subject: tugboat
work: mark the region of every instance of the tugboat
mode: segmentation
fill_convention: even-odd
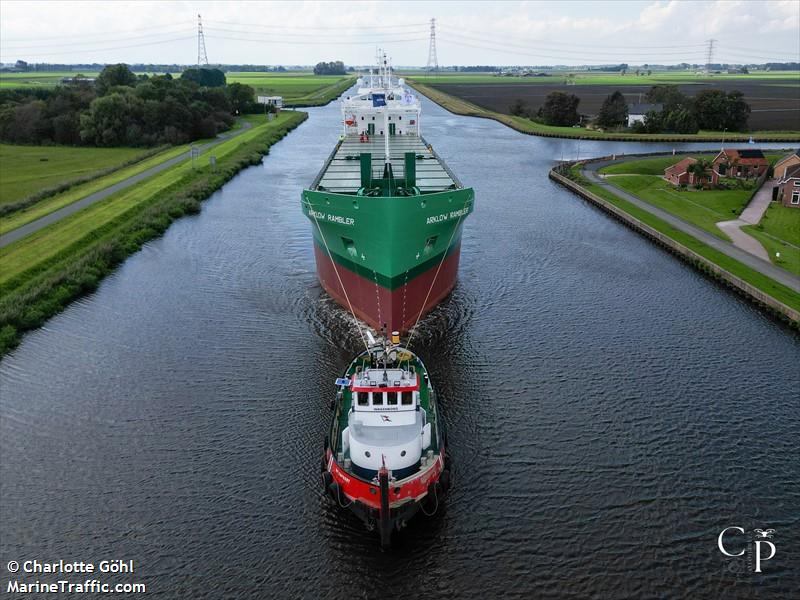
[[[339,506],[351,509],[371,530],[378,529],[382,548],[389,547],[393,531],[402,529],[419,510],[430,517],[436,512],[451,484],[452,478],[451,462],[447,452],[444,428],[438,409],[435,392],[426,368],[418,356],[399,344],[399,333],[394,331],[390,343],[373,344],[352,361],[342,377],[336,380],[338,390],[332,404],[334,412],[322,462],[322,477],[325,490]]]

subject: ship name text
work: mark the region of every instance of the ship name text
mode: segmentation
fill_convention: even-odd
[[[431,216],[427,218],[426,224],[434,224],[439,223],[450,220],[459,218],[465,216],[469,213],[469,207],[465,207],[458,210],[453,210],[448,213],[444,213],[437,215]]]
[[[351,226],[355,224],[355,220],[350,217],[345,217],[311,209],[309,209],[309,215],[318,220],[326,220],[329,222],[338,224]]]

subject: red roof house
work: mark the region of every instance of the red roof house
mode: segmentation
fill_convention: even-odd
[[[764,174],[770,165],[760,149],[724,149],[713,159],[713,168],[718,176],[723,176],[741,178],[758,177]]]
[[[699,161],[691,157],[687,157],[675,164],[665,169],[664,174],[664,178],[675,186],[688,185],[702,185],[705,187],[716,185],[718,181],[718,174],[712,169],[707,171],[704,175],[700,176],[697,173],[690,171],[690,167]]]

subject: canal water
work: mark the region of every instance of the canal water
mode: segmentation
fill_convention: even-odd
[[[201,214],[181,219],[119,268],[99,289],[24,338],[20,347],[0,363],[2,394],[0,430],[0,582],[7,587],[7,560],[134,560],[135,573],[103,581],[145,582],[150,598],[356,598],[390,597],[527,598],[786,598],[800,589],[799,338],[784,326],[546,178],[553,160],[668,147],[536,138],[517,133],[495,122],[452,115],[425,100],[423,126],[427,138],[476,194],[476,212],[466,221],[459,284],[449,299],[428,318],[415,344],[437,383],[457,469],[454,493],[434,518],[419,518],[382,554],[375,536],[323,497],[319,467],[334,379],[360,344],[347,314],[327,300],[315,278],[310,225],[300,213],[299,191],[311,181],[338,137],[338,105],[312,109],[310,119],[273,148],[261,165],[245,170],[205,203]],[[717,549],[717,536],[726,527],[773,529],[776,555],[754,574],[752,547],[734,530],[725,539],[732,553],[747,548],[745,556],[729,560]]]

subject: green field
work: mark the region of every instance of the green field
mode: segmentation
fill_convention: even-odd
[[[800,296],[792,290],[782,285],[720,252],[706,245],[695,238],[676,229],[650,213],[626,201],[619,198],[610,191],[585,179],[579,172],[579,166],[573,166],[569,177],[577,182],[584,188],[621,209],[640,221],[647,224],[705,258],[792,308],[800,311]]]
[[[754,81],[763,82],[771,80],[783,80],[793,78],[797,80],[796,86],[800,87],[800,71],[783,71],[755,72],[748,74],[716,74],[711,76],[699,75],[692,71],[677,71],[654,72],[650,75],[637,75],[629,71],[625,76],[612,72],[558,71],[547,71],[549,76],[540,77],[502,76],[486,73],[465,74],[461,73],[439,73],[435,74],[419,73],[408,73],[408,77],[427,85],[450,84],[558,84],[568,81],[577,85],[648,85],[669,84],[682,85],[696,83],[707,83],[715,81]]]
[[[746,226],[741,229],[759,240],[767,251],[773,263],[795,274],[800,276],[800,209],[787,207],[774,201],[770,206],[759,224],[754,226]],[[781,256],[776,256],[777,252]]]
[[[687,221],[724,240],[731,241],[716,225],[717,222],[735,219],[749,202],[754,190],[698,190],[692,189],[678,190],[671,184],[656,175],[615,175],[608,178],[608,182],[635,195],[645,201]]]
[[[326,76],[305,72],[274,73],[260,72],[230,72],[225,75],[229,83],[237,82],[249,85],[255,89],[257,94],[283,96],[285,105],[306,106],[324,104],[337,97],[348,88],[355,83],[355,78],[351,76]]]
[[[0,144],[0,206],[15,203],[39,191],[115,167],[148,153],[147,149],[137,148],[79,148],[55,146],[22,146],[6,144]]]
[[[106,188],[174,157],[182,153],[188,153],[190,145],[189,144],[165,150],[107,175],[99,177],[88,182],[78,185],[58,194],[47,197],[29,206],[3,217],[0,223],[0,234],[4,234],[96,192]],[[82,147],[75,150],[87,150]]]
[[[601,168],[599,172],[608,176],[607,181],[668,212],[698,226],[721,239],[730,241],[729,237],[716,226],[717,222],[731,220],[737,218],[746,206],[755,190],[751,189],[703,190],[689,189],[677,189],[662,178],[665,169],[688,155],[683,155],[648,158],[640,160],[624,161]],[[781,155],[767,153],[766,158],[773,164]],[[695,153],[690,156],[712,158],[714,154]]]

